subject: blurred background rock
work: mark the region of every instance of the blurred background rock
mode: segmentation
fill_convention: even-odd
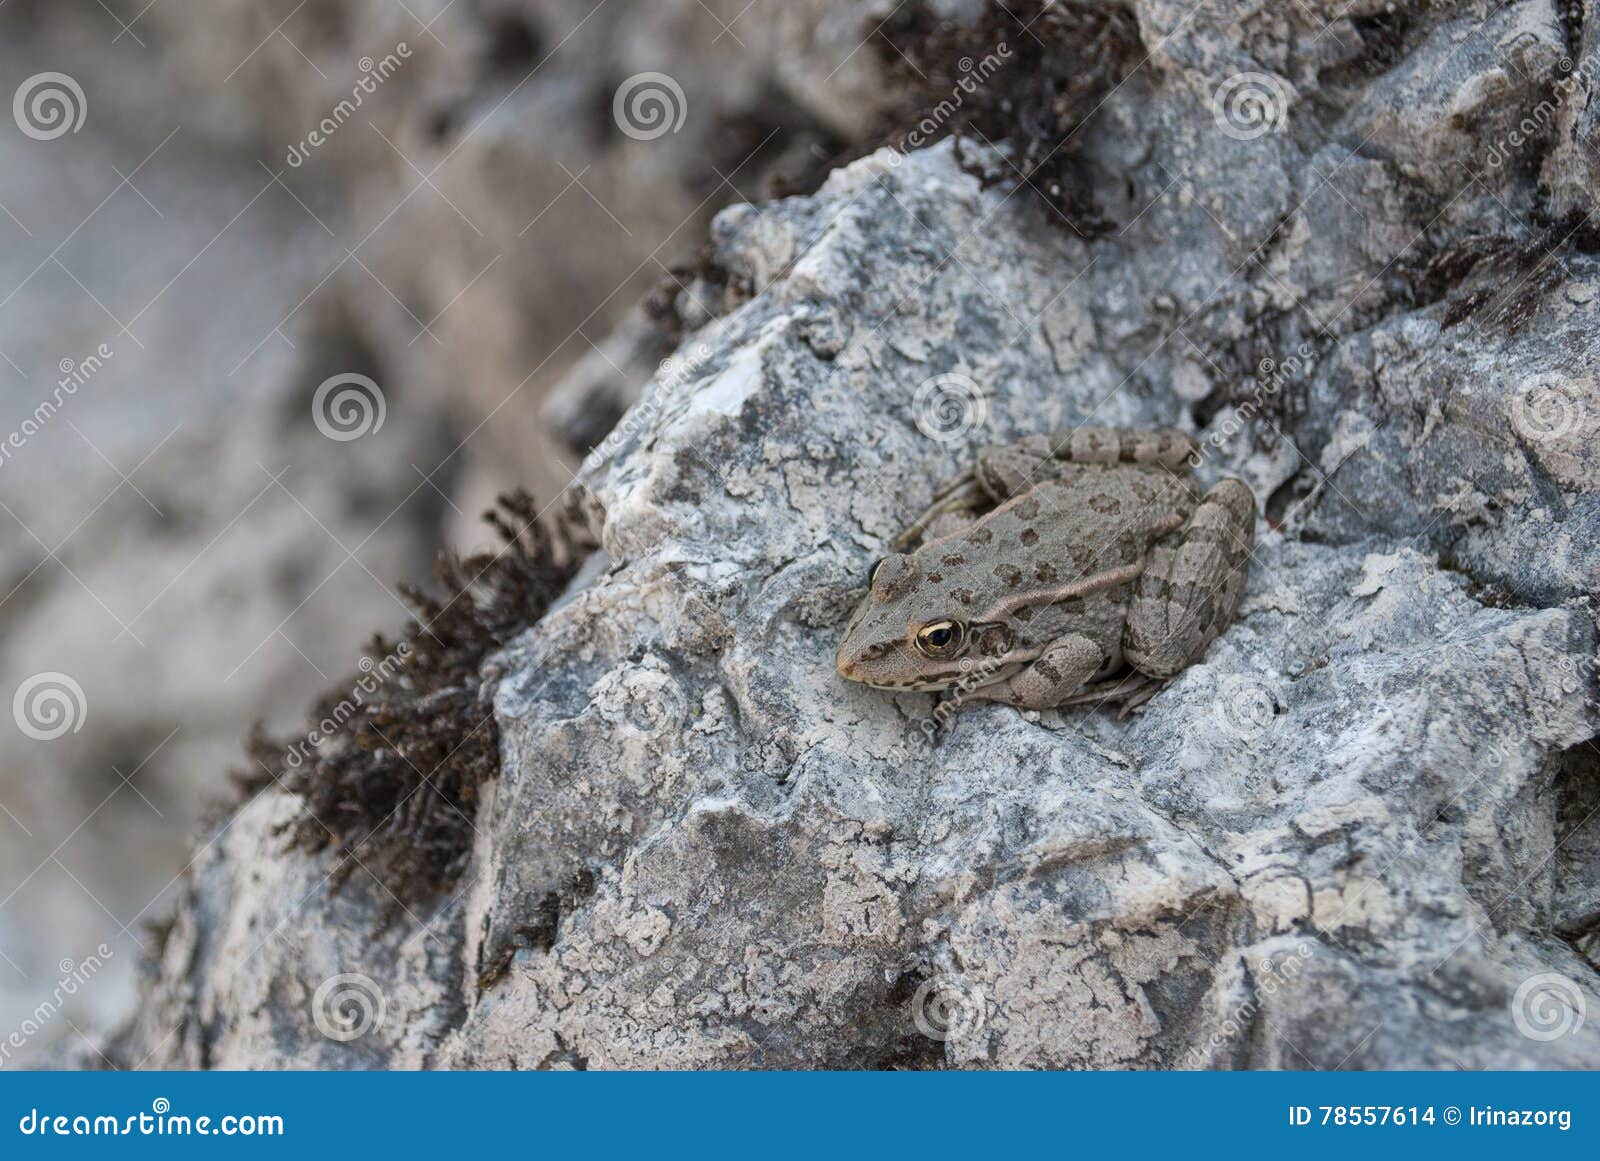
[[[519,483],[552,498],[672,345],[639,306],[659,286],[679,310],[694,308],[685,274],[713,213],[732,200],[765,194],[777,178],[804,185],[865,140],[887,100],[881,57],[862,40],[891,4],[777,0],[218,0],[199,9],[167,0],[14,0],[0,8],[0,76],[11,94],[42,72],[66,73],[83,91],[81,127],[40,141],[9,120],[0,129],[0,431],[27,434],[0,464],[0,687],[8,699],[36,674],[66,674],[83,692],[72,730],[50,741],[0,730],[0,1033],[28,1026],[17,1062],[82,1050],[82,1034],[126,1015],[147,925],[162,918],[200,817],[221,798],[253,721],[289,731],[321,690],[356,667],[372,632],[404,621],[396,582],[425,580],[437,548],[485,541],[477,515],[497,489]],[[313,396],[332,375],[367,375],[383,392],[383,426],[351,442],[327,438],[313,420]],[[622,132],[612,106],[620,86],[641,72],[667,74],[696,116],[648,141]],[[54,1008],[58,980],[105,944],[112,953],[93,981]],[[311,132],[331,117],[335,131],[308,148]]]

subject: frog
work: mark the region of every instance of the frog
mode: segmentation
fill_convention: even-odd
[[[954,692],[958,702],[994,702],[1030,711],[1109,702],[1128,712],[1142,705],[1197,661],[1238,613],[1255,544],[1256,501],[1241,479],[1225,477],[1203,491],[1194,474],[1202,458],[1196,440],[1173,428],[1082,427],[979,449],[968,469],[940,492],[869,570],[868,587],[836,650],[836,670],[844,679],[889,691]]]

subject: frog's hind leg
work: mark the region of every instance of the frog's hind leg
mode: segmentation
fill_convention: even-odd
[[[898,552],[915,543],[945,534],[987,509],[1025,492],[1043,480],[1063,473],[1063,464],[1131,464],[1165,468],[1176,474],[1185,473],[1198,457],[1198,444],[1190,437],[1172,428],[1078,427],[1050,435],[1035,435],[1010,444],[988,446],[978,451],[972,468],[935,495],[931,504],[891,545]]]
[[[1188,472],[1198,455],[1198,445],[1189,436],[1170,428],[1141,429],[1082,427],[1047,435],[1032,436],[1011,444],[992,446],[980,450],[972,474],[997,504],[1027,491],[1042,480],[1061,477],[1088,464],[1103,467],[1127,465],[1161,468],[1186,482]]]
[[[1184,526],[1157,541],[1150,551],[1147,565],[1135,588],[1123,636],[1124,657],[1138,672],[1159,680],[1169,680],[1202,656],[1212,640],[1232,621],[1241,600],[1254,541],[1255,500],[1242,480],[1224,479],[1207,492]]]
[[[1193,438],[1173,428],[1078,427],[1058,432],[1050,437],[1051,454],[1055,459],[1081,464],[1133,464],[1163,467],[1176,471],[1188,469],[1198,460],[1199,445]]]

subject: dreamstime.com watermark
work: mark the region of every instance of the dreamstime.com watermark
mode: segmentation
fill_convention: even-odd
[[[13,696],[12,705],[13,720],[20,731],[31,740],[49,742],[82,729],[87,713],[87,700],[82,686],[71,675],[56,671],[47,671],[32,675],[20,683]]]
[[[959,665],[961,675],[934,708],[932,713],[917,722],[917,728],[930,750],[939,730],[954,716],[973,692],[989,684],[1005,668],[1007,663],[995,657],[986,657],[975,662],[970,658],[962,659]]]
[[[380,431],[386,417],[386,398],[380,386],[368,376],[351,371],[331,376],[323,381],[314,392],[312,403],[312,421],[322,435],[337,442],[348,442]]]
[[[1538,373],[1522,379],[1509,394],[1508,417],[1514,431],[1524,440],[1535,444],[1558,443],[1573,437],[1586,422],[1588,407],[1579,396],[1577,387],[1569,377],[1554,373]]]
[[[997,658],[985,657],[980,660],[964,659],[959,663],[962,672],[954,684],[942,691],[931,711],[917,720],[903,742],[897,743],[883,755],[883,761],[890,763],[901,763],[925,758],[933,753],[940,733],[971,699],[972,693],[989,685],[1010,663]]]
[[[113,949],[102,942],[91,955],[76,963],[67,958],[59,964],[60,977],[50,995],[38,1004],[30,1014],[0,1042],[0,1065],[5,1064],[55,1019],[69,999],[74,996],[94,978],[114,955]]]
[[[703,342],[698,344],[686,355],[670,355],[659,363],[655,377],[656,390],[629,409],[601,442],[592,449],[588,458],[591,462],[602,462],[615,452],[620,445],[643,429],[651,426],[661,413],[664,401],[672,396],[678,387],[689,380],[712,356],[712,349]]]
[[[1255,672],[1240,672],[1222,675],[1217,681],[1213,694],[1213,720],[1228,735],[1240,741],[1249,742],[1262,737],[1273,730],[1288,702],[1282,683],[1264,674]]]
[[[1298,379],[1316,364],[1317,352],[1310,342],[1302,342],[1294,351],[1279,361],[1267,356],[1259,361],[1255,386],[1248,396],[1233,406],[1201,441],[1198,456],[1191,458],[1190,467],[1198,467],[1201,461],[1214,452],[1220,451],[1240,434],[1252,420],[1266,408],[1270,400],[1276,398],[1287,384]]]
[[[1513,1024],[1521,1035],[1535,1042],[1548,1043],[1577,1033],[1584,1023],[1587,1013],[1586,1000],[1581,988],[1571,979],[1557,972],[1543,972],[1529,977],[1520,984],[1510,1002]]]
[[[1211,100],[1214,121],[1225,135],[1239,141],[1251,141],[1270,133],[1279,133],[1287,126],[1289,108],[1295,98],[1295,92],[1288,82],[1275,74],[1255,71],[1233,73],[1222,80],[1212,93]]]
[[[946,975],[937,975],[921,983],[912,997],[910,1007],[913,1024],[922,1035],[939,1042],[969,1038],[982,1030],[986,1019],[986,998],[981,987],[959,977]]]
[[[634,140],[650,141],[668,134],[676,134],[684,125],[688,112],[686,95],[680,84],[670,75],[659,72],[641,72],[626,78],[615,91],[612,104],[613,119],[620,131]]]
[[[365,700],[395,676],[409,659],[413,650],[409,642],[402,641],[378,662],[363,656],[358,664],[362,674],[354,683],[348,696],[344,697],[302,738],[291,744],[284,753],[284,765],[290,769],[298,769],[322,743],[340,732],[348,721],[365,705]]]
[[[168,1098],[158,1097],[152,1102],[150,1111],[121,1116],[104,1114],[59,1114],[34,1108],[20,1118],[17,1129],[23,1136],[145,1136],[171,1137],[184,1136],[284,1136],[286,1131],[283,1116],[275,1114],[245,1114],[201,1115],[173,1114]]]
[[[79,389],[88,384],[113,356],[113,348],[102,342],[93,352],[79,360],[64,357],[57,366],[61,374],[51,396],[40,402],[34,409],[0,444],[0,467],[2,467],[33,438],[42,431],[62,408],[67,400],[76,395]]]
[[[1262,999],[1273,995],[1293,982],[1313,956],[1316,949],[1312,943],[1304,940],[1293,949],[1276,956],[1265,957],[1254,966],[1250,996],[1235,1007],[1220,1027],[1204,1042],[1190,1045],[1182,1067],[1193,1069],[1206,1067],[1217,1051],[1229,1043],[1237,1041],[1252,1025],[1260,1009]]]
[[[350,97],[340,100],[326,116],[298,142],[290,146],[286,155],[286,163],[292,168],[299,168],[309,157],[311,153],[331,139],[362,105],[365,97],[372,95],[382,84],[396,73],[412,55],[408,43],[401,40],[392,51],[376,62],[371,56],[361,58],[358,65],[363,75],[352,88]]]
[[[338,1043],[349,1043],[382,1026],[387,1012],[386,996],[375,981],[362,973],[340,973],[322,982],[312,996],[312,1023],[322,1035]]]
[[[892,149],[889,161],[890,167],[897,167],[906,155],[932,142],[943,129],[966,104],[966,100],[985,84],[1011,59],[1012,51],[1007,42],[1001,41],[980,59],[964,56],[957,62],[961,75],[947,96],[925,114]]]
[[[1513,127],[1487,145],[1483,157],[1487,170],[1499,170],[1518,152],[1526,146],[1546,139],[1562,107],[1575,95],[1592,93],[1595,67],[1593,56],[1587,57],[1575,68],[1572,58],[1564,56],[1557,62],[1558,77],[1553,81],[1548,95],[1542,99]]]
[[[925,379],[919,385],[913,397],[914,422],[922,434],[938,442],[956,442],[985,425],[988,417],[988,398],[986,392],[971,376],[958,372],[948,372]]]

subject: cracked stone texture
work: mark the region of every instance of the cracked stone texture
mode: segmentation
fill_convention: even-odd
[[[1573,164],[1547,141],[1451,190],[1475,139],[1457,128],[1512,124],[1548,87],[1567,33],[1549,5],[1405,7],[1399,31],[1374,48],[1374,5],[1358,6],[1311,39],[1335,6],[1145,5],[1135,8],[1152,61],[1112,95],[1086,138],[1084,161],[1120,232],[1084,241],[1031,201],[963,174],[946,144],[901,159],[884,151],[837,171],[814,197],[724,210],[711,227],[715,276],[690,289],[712,307],[582,471],[601,517],[602,552],[560,607],[492,662],[504,771],[478,815],[474,866],[456,894],[401,913],[361,874],[330,896],[325,861],[286,851],[272,829],[294,806],[269,793],[247,805],[199,863],[123,1054],[175,1066],[728,1067],[1590,1067],[1600,1056],[1594,929],[1598,912],[1594,586],[1595,396],[1587,374],[1592,260],[1569,241],[1541,251],[1543,192],[1540,172]],[[978,445],[1083,423],[1178,423],[1206,441],[1202,476],[1241,473],[1266,511],[1241,618],[1174,684],[1133,717],[970,706],[929,741],[933,698],[853,687],[833,674],[831,654],[872,559]],[[1287,125],[1247,142],[1221,132],[1209,98],[1239,69],[1273,70],[1291,87]],[[345,1044],[316,1031],[315,990],[340,971],[368,974],[386,997],[383,1020]],[[1466,311],[1478,283],[1531,247],[1530,294]],[[982,388],[953,433],[918,387],[954,372]],[[1526,993],[1552,972],[1590,1020],[1539,1039],[1549,1008]],[[1485,269],[1424,278],[1425,260],[1491,235],[1504,243]],[[946,1039],[925,1035],[931,987],[957,1009]]]

